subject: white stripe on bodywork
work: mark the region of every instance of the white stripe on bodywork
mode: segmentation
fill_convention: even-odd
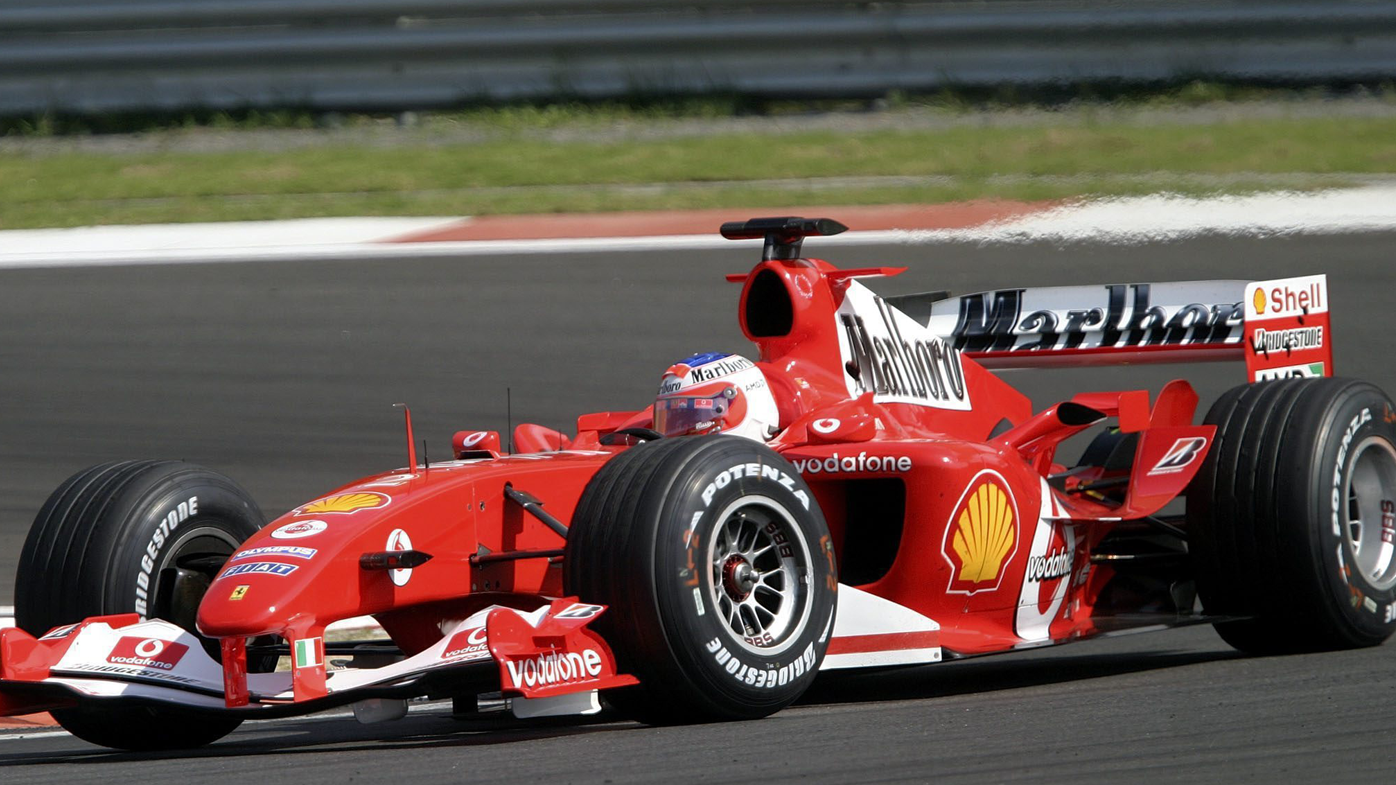
[[[841,583],[838,588],[838,603],[832,641],[843,637],[939,631],[940,625],[935,621],[905,606]],[[821,670],[888,665],[904,665],[937,662],[942,658],[941,647],[892,650],[827,655],[820,666]]]

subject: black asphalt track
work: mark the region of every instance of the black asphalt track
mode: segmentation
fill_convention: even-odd
[[[646,406],[666,365],[697,349],[745,350],[734,316],[738,289],[720,274],[747,270],[758,251],[754,243],[718,252],[618,253],[0,271],[0,588],[0,605],[12,601],[10,577],[29,522],[49,492],[71,473],[98,461],[131,457],[182,457],[224,472],[246,485],[272,517],[358,475],[405,465],[401,418],[390,404],[406,400],[432,456],[445,456],[451,432],[465,428],[505,428],[508,396],[514,420],[568,426],[578,412]],[[828,680],[802,705],[762,722],[653,730],[621,722],[489,726],[451,721],[429,705],[396,724],[360,727],[347,717],[251,724],[191,759],[112,754],[63,736],[0,737],[0,782],[64,782],[103,778],[179,783],[219,779],[622,782],[909,781],[1284,781],[1373,782],[1389,776],[1396,761],[1396,645],[1366,651],[1266,659],[1237,658],[1207,627],[1096,642],[915,670]],[[884,295],[944,288],[961,292],[1013,285],[1279,277],[1324,271],[1330,275],[1337,369],[1396,391],[1391,355],[1396,289],[1392,234],[1201,239],[1147,245],[888,246],[806,250],[847,266],[906,264],[908,274],[869,284]],[[1086,389],[1156,388],[1175,375],[1192,379],[1206,404],[1244,375],[1239,364],[1015,373],[1009,376],[1043,406]]]

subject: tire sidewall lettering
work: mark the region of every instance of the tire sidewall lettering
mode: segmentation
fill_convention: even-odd
[[[696,633],[696,651],[690,652],[711,677],[742,693],[758,695],[812,679],[828,641],[823,634],[829,628],[834,608],[832,592],[813,590],[806,601],[814,604],[804,616],[802,627],[793,634],[797,640],[773,656],[762,656],[739,643],[735,634],[720,619],[710,599],[721,589],[713,586],[712,570],[707,567],[708,546],[720,523],[716,518],[735,501],[745,497],[760,497],[783,508],[803,534],[809,562],[811,587],[834,585],[831,562],[820,549],[828,544],[810,529],[823,529],[822,516],[810,490],[793,467],[765,459],[757,461],[735,459],[714,461],[693,483],[699,492],[690,498],[691,504],[674,509],[669,517],[680,525],[679,547],[670,552],[675,567],[660,574],[677,575],[678,608]],[[819,524],[812,527],[808,522],[812,516]]]
[[[133,518],[139,522],[128,528],[119,551],[122,555],[109,577],[121,602],[120,612],[136,612],[144,619],[151,616],[161,571],[173,548],[187,537],[197,534],[221,535],[241,542],[257,530],[242,520],[247,515],[235,495],[224,488],[202,482],[158,488],[138,501],[142,512]]]
[[[1396,625],[1396,618],[1387,609],[1396,603],[1396,587],[1378,591],[1354,566],[1351,550],[1343,533],[1346,483],[1355,464],[1353,451],[1374,435],[1396,445],[1396,428],[1383,417],[1386,402],[1380,396],[1365,394],[1349,400],[1334,420],[1334,438],[1323,454],[1320,463],[1320,512],[1317,534],[1332,589],[1342,614],[1359,627],[1379,633]]]

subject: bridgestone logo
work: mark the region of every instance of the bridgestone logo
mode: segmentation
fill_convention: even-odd
[[[594,678],[602,673],[602,659],[600,654],[592,649],[585,649],[580,652],[555,652],[537,655],[517,661],[505,660],[511,680],[516,687],[540,687]]]
[[[1257,329],[1254,333],[1253,347],[1256,353],[1282,352],[1320,348],[1324,345],[1323,326],[1310,327],[1271,331]]]
[[[1033,556],[1029,558],[1026,573],[1027,580],[1039,582],[1064,577],[1070,574],[1073,563],[1073,552],[1065,550],[1045,557]]]
[[[808,644],[805,650],[793,661],[778,668],[772,664],[762,668],[755,668],[748,665],[735,656],[724,646],[719,638],[715,638],[706,645],[707,650],[727,673],[743,684],[761,689],[783,686],[814,670],[816,657],[813,643]]]
[[[170,672],[153,670],[143,667],[138,669],[122,664],[97,665],[85,663],[75,663],[63,667],[67,669],[91,673],[107,673],[126,676],[136,676],[188,684],[199,684],[203,683],[198,680]]]
[[[144,619],[148,610],[148,594],[150,590],[151,575],[160,552],[166,542],[179,526],[191,516],[198,514],[198,497],[194,496],[170,509],[158,524],[146,546],[140,562],[140,569],[136,580],[134,610]]]

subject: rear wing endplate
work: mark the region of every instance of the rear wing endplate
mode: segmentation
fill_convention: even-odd
[[[1249,381],[1288,377],[1332,376],[1333,368],[1326,275],[1254,282],[1231,280],[1008,289],[951,297],[936,293],[885,298],[888,302],[979,363],[991,369],[1245,360]]]

